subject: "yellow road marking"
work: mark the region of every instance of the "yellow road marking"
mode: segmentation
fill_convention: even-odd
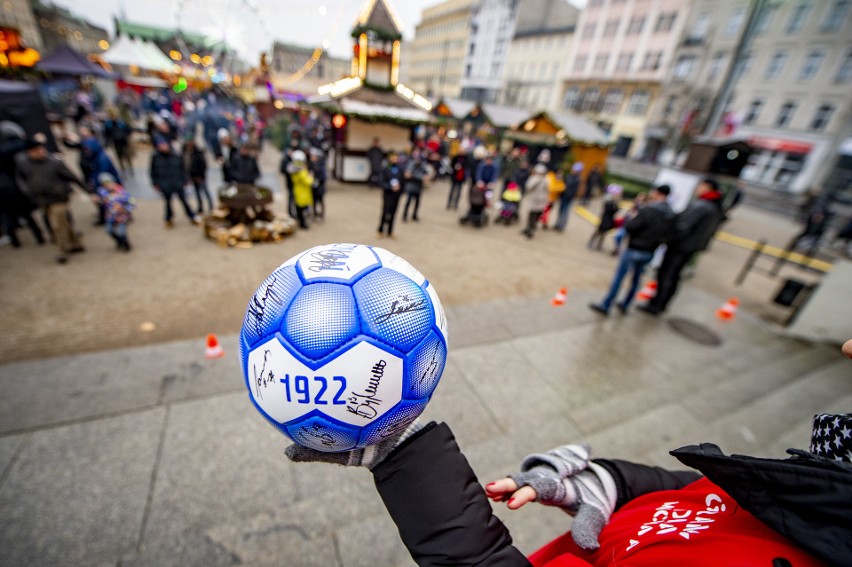
[[[788,263],[801,265],[828,273],[832,268],[832,264],[818,259],[812,259],[799,253],[791,252],[787,258]],[[735,235],[722,231],[718,231],[715,236],[715,239],[737,247],[751,251],[759,244],[756,241]],[[599,224],[600,218],[586,208],[580,205],[576,205],[573,210],[579,216],[591,224]],[[785,254],[784,250],[775,246],[765,245],[762,251],[763,254],[776,258],[780,258]],[[631,203],[626,208],[633,207]]]

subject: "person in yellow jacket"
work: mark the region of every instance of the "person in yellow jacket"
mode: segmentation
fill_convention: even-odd
[[[548,224],[549,212],[559,200],[561,195],[565,188],[565,184],[561,177],[554,171],[548,170],[546,177],[548,185],[548,203],[540,217],[543,229],[548,229]]]
[[[305,229],[309,228],[305,218],[306,210],[313,205],[313,194],[312,189],[314,179],[307,166],[307,158],[304,152],[300,150],[295,150],[291,157],[291,161],[287,166],[287,170],[291,177],[293,185],[293,195],[297,211],[297,215],[300,228]]]

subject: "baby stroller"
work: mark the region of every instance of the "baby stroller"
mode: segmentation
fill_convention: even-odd
[[[487,187],[483,182],[478,182],[472,185],[469,194],[469,201],[470,207],[468,213],[458,221],[462,225],[470,224],[476,228],[480,228],[488,224],[488,216],[486,210],[491,183]]]
[[[518,221],[519,217],[518,211],[521,198],[521,194],[516,183],[510,181],[506,186],[506,188],[501,196],[501,208],[499,216],[495,220],[495,224],[500,223],[508,226]]]

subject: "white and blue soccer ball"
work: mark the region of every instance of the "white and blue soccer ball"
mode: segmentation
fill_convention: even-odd
[[[297,255],[278,267],[257,289],[250,300],[240,335],[241,364],[252,404],[270,423],[300,445],[326,452],[338,452],[371,445],[400,432],[426,408],[443,372],[447,354],[447,325],[444,311],[434,287],[410,263],[380,247],[341,243],[318,246]]]

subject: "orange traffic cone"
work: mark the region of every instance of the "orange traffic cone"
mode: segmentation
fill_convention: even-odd
[[[566,300],[568,291],[566,287],[562,287],[554,296],[551,301],[551,306],[559,306],[564,305]]]
[[[207,345],[205,354],[206,358],[211,359],[220,358],[224,356],[224,352],[215,334],[207,334]]]
[[[637,300],[644,301],[648,301],[652,299],[656,296],[658,284],[656,281],[650,281],[640,290],[636,297]]]
[[[735,317],[737,308],[739,304],[739,300],[735,297],[731,297],[716,311],[716,317],[723,321],[732,321]]]

